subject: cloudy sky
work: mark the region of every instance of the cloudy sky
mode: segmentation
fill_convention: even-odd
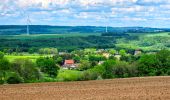
[[[32,25],[44,25],[77,26],[104,26],[106,25],[116,27],[136,26],[153,27],[161,27],[170,28],[170,0],[0,0],[0,24],[3,25],[23,25],[27,23],[27,17],[28,15]]]

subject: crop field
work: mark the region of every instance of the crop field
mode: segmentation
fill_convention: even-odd
[[[114,100],[165,100],[170,100],[170,79],[169,75],[164,77],[150,77],[134,78],[120,79],[106,80],[92,81],[72,82],[68,82],[62,83],[64,82],[50,83],[43,83],[29,84],[9,85],[1,85],[0,88],[0,100],[52,100]]]

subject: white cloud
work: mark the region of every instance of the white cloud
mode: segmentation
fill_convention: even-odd
[[[21,17],[23,17],[21,13],[22,9],[23,10],[27,13],[29,13],[32,19],[37,21],[34,22],[41,22],[37,20],[42,20],[46,21],[47,24],[49,22],[48,21],[57,19],[66,20],[66,22],[69,20],[78,20],[75,22],[78,22],[83,19],[86,22],[94,21],[96,20],[100,22],[100,20],[102,21],[106,20],[106,15],[107,17],[108,22],[114,19],[115,20],[120,21],[118,20],[131,21],[146,21],[147,19],[160,20],[169,20],[170,14],[170,0],[0,0],[0,16],[4,18],[7,17],[5,18],[11,17],[11,20],[14,16],[19,18],[14,20],[20,20]]]

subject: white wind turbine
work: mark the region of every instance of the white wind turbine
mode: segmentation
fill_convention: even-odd
[[[104,15],[105,22],[106,20],[105,28],[105,32],[108,33],[108,27],[107,22],[108,18],[105,12],[103,10],[102,14]]]
[[[29,27],[31,23],[31,21],[29,15],[27,15],[27,35],[30,35],[30,27]]]
[[[29,14],[27,13],[23,10],[21,11],[20,12],[23,17],[25,17],[26,21],[25,19],[26,23],[26,35],[30,35],[30,28],[31,22]]]

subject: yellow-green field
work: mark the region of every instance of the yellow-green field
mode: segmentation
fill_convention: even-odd
[[[5,55],[6,58],[11,62],[15,60],[16,59],[29,59],[33,61],[34,62],[35,62],[37,58],[42,57],[46,57],[51,55],[25,55],[21,56],[13,55]]]

